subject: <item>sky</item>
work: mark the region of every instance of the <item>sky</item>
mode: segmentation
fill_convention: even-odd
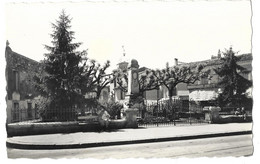
[[[128,60],[137,59],[140,66],[145,66],[149,68],[164,68],[167,61],[172,66],[175,57],[182,62],[190,62],[210,59],[212,55],[217,55],[218,50],[224,51],[232,46],[235,51],[239,51],[239,54],[251,52],[251,37],[252,33],[251,24],[251,10],[250,1],[246,0],[240,1],[177,1],[117,2],[112,1],[100,2],[47,2],[5,3],[6,38],[10,43],[11,50],[38,61],[44,58],[43,54],[48,52],[43,45],[51,45],[51,38],[52,28],[51,23],[55,23],[63,9],[73,18],[71,24],[71,30],[75,32],[75,38],[74,42],[81,42],[83,43],[78,50],[84,50],[88,49],[88,54],[90,58],[95,59],[102,65],[106,60],[111,60],[111,69],[116,67],[116,65],[123,55],[123,45]]]

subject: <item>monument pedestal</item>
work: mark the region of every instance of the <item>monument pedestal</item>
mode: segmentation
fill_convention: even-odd
[[[125,110],[126,118],[126,128],[136,128],[138,127],[137,120],[136,118],[139,110],[135,107],[137,96],[135,95],[139,95],[139,89],[138,74],[138,70],[139,66],[137,60],[133,59],[132,61],[131,59],[131,64],[128,70],[128,92],[125,98],[126,101],[124,102],[130,107]]]
[[[137,128],[138,126],[136,117],[138,113],[138,109],[137,108],[133,109],[134,108],[129,108],[125,111],[126,115],[126,128]]]

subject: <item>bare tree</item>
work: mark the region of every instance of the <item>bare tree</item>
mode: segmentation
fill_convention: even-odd
[[[204,66],[200,64],[198,65],[193,64],[187,65],[188,64],[184,65],[169,67],[168,62],[165,69],[153,71],[153,75],[158,84],[165,86],[168,90],[169,99],[170,107],[172,107],[172,100],[173,92],[177,85],[181,83],[185,83],[187,84],[194,83],[201,78],[206,77],[210,76],[209,75],[210,70],[208,69],[204,69]],[[174,118],[174,125],[175,123],[175,109],[176,108],[172,109]]]

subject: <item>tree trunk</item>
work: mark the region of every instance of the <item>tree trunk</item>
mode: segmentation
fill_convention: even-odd
[[[175,108],[173,108],[172,101],[173,91],[174,87],[172,87],[168,90],[169,92],[169,100],[170,106],[172,113],[173,117],[174,127],[176,125],[175,118]]]

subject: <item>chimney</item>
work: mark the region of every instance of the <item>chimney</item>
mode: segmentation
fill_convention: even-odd
[[[177,66],[178,64],[178,59],[176,58],[174,58],[174,66]]]

